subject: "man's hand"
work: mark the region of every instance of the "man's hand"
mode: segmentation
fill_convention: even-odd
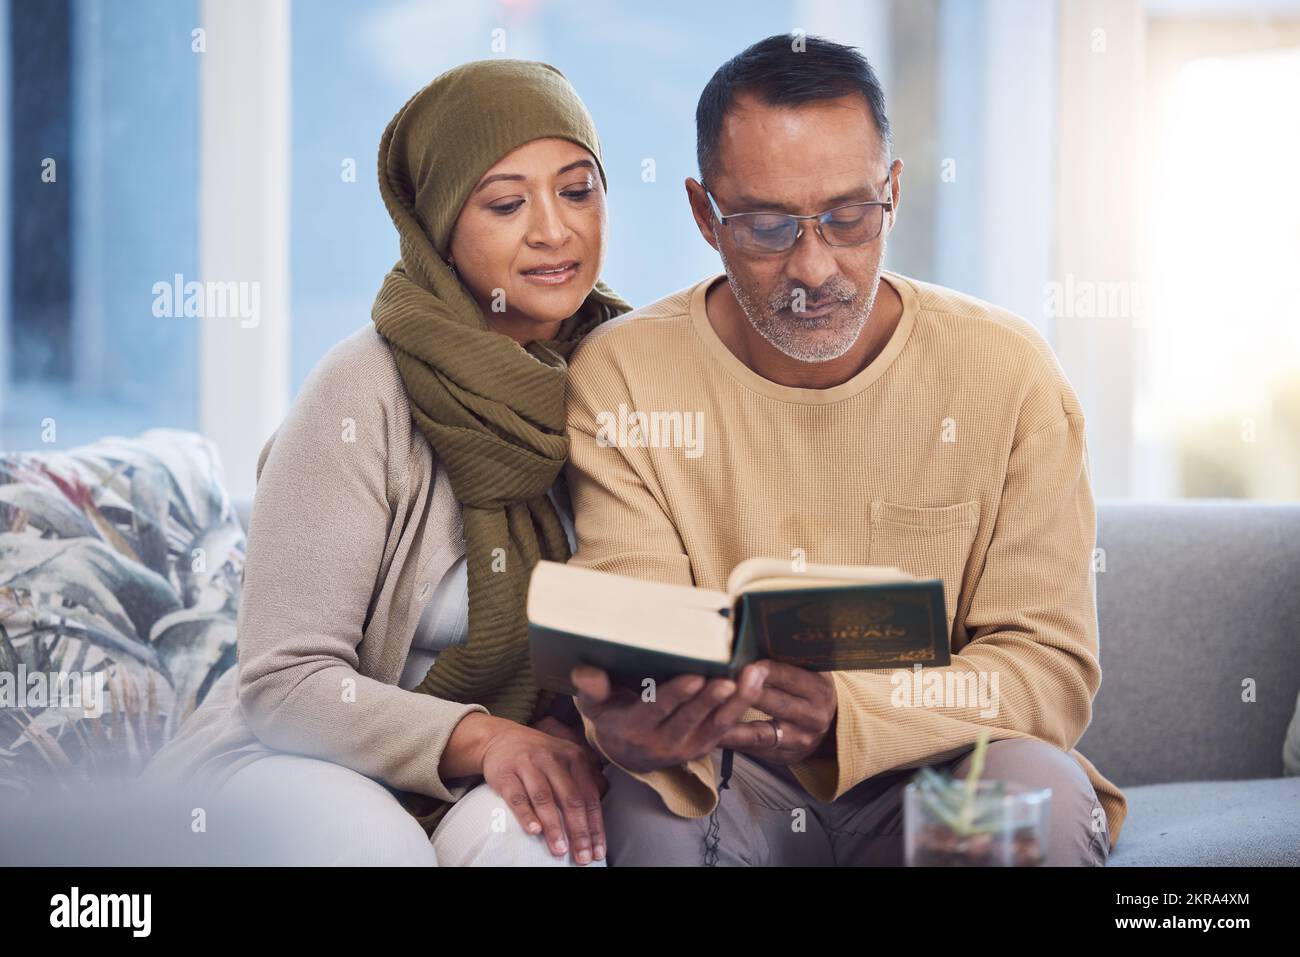
[[[745,668],[734,682],[728,679],[707,680],[699,675],[681,675],[657,686],[654,701],[644,701],[640,695],[626,688],[615,688],[604,671],[585,665],[573,668],[570,678],[580,692],[576,697],[577,709],[593,723],[601,748],[610,759],[627,770],[639,773],[677,765],[710,754],[747,710],[762,698],[764,671],[758,662]]]
[[[755,706],[775,719],[781,730],[779,744],[774,724],[768,720],[737,724],[720,739],[718,746],[748,753],[774,764],[788,765],[797,763],[818,752],[830,732],[837,713],[837,699],[830,673],[808,671],[788,664],[767,660],[750,666],[764,671],[762,692]]]
[[[591,748],[585,737],[581,724],[574,726],[568,725],[556,718],[548,715],[533,722],[530,727],[555,737],[561,738],[590,751]],[[598,761],[600,756],[596,755]]]

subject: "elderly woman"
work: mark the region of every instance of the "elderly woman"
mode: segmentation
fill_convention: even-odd
[[[543,63],[495,59],[463,65],[440,76],[409,100],[387,127],[379,147],[379,189],[400,236],[401,259],[384,279],[368,324],[324,355],[260,455],[238,629],[238,659],[145,772],[152,778],[201,784],[250,844],[283,863],[601,863],[605,854],[600,802],[606,784],[569,701],[541,693],[532,683],[526,643],[525,599],[529,572],[539,559],[566,560],[572,547],[572,525],[563,484],[566,359],[583,334],[630,307],[599,280],[606,246],[605,176],[595,125],[561,72]]]

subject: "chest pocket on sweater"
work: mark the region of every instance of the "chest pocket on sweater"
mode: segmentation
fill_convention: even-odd
[[[980,503],[976,501],[936,507],[917,507],[876,500],[871,502],[869,562],[873,565],[895,566],[918,577],[943,579],[947,624],[950,640],[964,571],[978,529]]]

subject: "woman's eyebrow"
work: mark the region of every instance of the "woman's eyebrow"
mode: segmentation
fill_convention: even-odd
[[[499,173],[484,178],[475,189],[473,193],[478,193],[494,182],[506,180],[513,181],[523,181],[527,178],[520,174]]]
[[[595,166],[593,162],[587,159],[580,159],[561,168],[556,174],[558,176],[576,168],[585,167],[595,172]]]
[[[473,193],[478,193],[493,182],[502,181],[525,181],[526,177],[521,174],[499,173],[484,178],[475,189]],[[585,167],[593,171],[596,169],[593,161],[582,159],[562,167],[555,175],[560,175],[576,168]]]

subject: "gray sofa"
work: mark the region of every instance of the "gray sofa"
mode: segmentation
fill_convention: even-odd
[[[1095,702],[1092,722],[1078,749],[1127,794],[1130,810],[1110,866],[1300,865],[1300,777],[1282,777],[1282,746],[1300,690],[1300,505],[1196,501],[1157,504],[1103,501],[1098,503],[1098,547],[1103,550],[1104,568],[1097,576],[1103,682]],[[1254,680],[1255,701],[1243,702],[1243,681]],[[235,503],[247,528],[249,502]]]
[[[1129,797],[1129,814],[1111,865],[1300,865],[1300,777],[1282,777],[1282,746],[1300,690],[1300,505],[1200,501],[1158,504],[1101,502],[1098,509],[1098,546],[1104,550],[1105,570],[1097,575],[1103,681],[1094,705],[1093,722],[1077,747]],[[1254,681],[1255,701],[1243,702],[1243,681]]]

